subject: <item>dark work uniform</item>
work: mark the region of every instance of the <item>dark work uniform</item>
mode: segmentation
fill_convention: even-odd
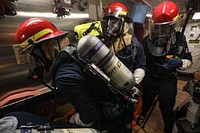
[[[175,103],[177,92],[177,77],[176,79],[177,72],[176,68],[171,70],[166,70],[160,67],[159,65],[163,65],[166,61],[166,56],[168,55],[172,55],[174,54],[174,50],[176,49],[174,44],[171,44],[170,47],[168,54],[165,56],[153,56],[149,51],[147,44],[149,40],[148,36],[143,39],[142,44],[144,47],[146,58],[146,69],[147,69],[142,85],[142,99],[143,101],[142,114],[145,118],[147,112],[151,106],[153,101],[158,93],[159,95],[159,107],[160,107],[164,122],[165,126],[165,132],[168,133],[172,132],[173,127],[174,123],[174,117],[173,110]],[[192,61],[192,58],[191,53],[188,52],[188,48],[187,43],[185,39],[185,37],[183,37],[177,51],[177,56],[182,59],[187,59],[191,61]],[[176,34],[176,39],[178,39],[177,37],[181,34],[178,31]]]
[[[83,69],[77,62],[72,59],[70,59],[69,55],[65,52],[61,52],[60,58],[64,58],[65,61],[61,63],[56,72],[55,76],[55,80],[54,82],[61,94],[71,102],[75,109],[80,115],[81,121],[86,124],[93,122],[99,123],[93,127],[101,131],[108,130],[112,133],[121,133],[122,129],[125,124],[127,120],[127,114],[133,114],[133,107],[127,106],[126,102],[122,96],[118,94],[114,93],[100,80],[96,77],[83,71]],[[137,53],[133,60],[131,57],[127,59],[119,59],[133,72],[137,68],[144,68],[145,66],[144,50],[141,44],[134,42],[135,40],[133,38],[132,44],[127,47],[126,50],[122,49],[118,54],[125,56],[130,55],[135,47],[137,47]],[[65,58],[68,58],[66,61]]]

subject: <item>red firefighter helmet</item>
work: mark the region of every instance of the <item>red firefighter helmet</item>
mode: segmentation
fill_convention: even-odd
[[[128,11],[124,4],[123,4],[119,2],[113,2],[107,6],[104,12],[104,14],[103,19],[107,19],[111,17],[117,18],[120,19],[123,17],[124,18],[126,22],[132,22],[132,20],[128,15]]]
[[[151,33],[155,35],[161,35],[163,36],[168,35],[166,36],[173,34],[174,32],[175,25],[179,18],[179,14],[177,5],[173,2],[169,1],[165,1],[156,6],[154,10],[153,10],[151,26]]]
[[[65,32],[61,31],[58,29],[50,22],[49,21],[42,18],[31,18],[26,20],[18,27],[15,38],[17,43],[19,44],[22,49],[25,49],[31,46],[28,41],[31,39],[31,40],[36,42],[37,43],[50,39],[52,39],[58,37],[63,36],[68,34],[68,32]]]
[[[165,1],[161,3],[157,6],[155,8],[153,11],[152,18],[153,23],[166,23],[168,22],[173,23],[177,21],[179,17],[178,6],[173,2],[169,1]]]
[[[132,20],[128,15],[128,11],[124,4],[117,2],[112,2],[112,3],[108,5],[104,11],[102,23],[102,28],[104,33],[104,37],[107,39],[117,38],[123,35],[124,31],[124,24],[125,22],[129,23],[133,21]]]
[[[171,44],[174,44],[176,40],[175,35],[175,24],[178,22],[179,18],[179,14],[177,5],[173,2],[169,1],[164,1],[156,6],[153,11],[152,16],[152,20],[150,24],[150,38],[153,45],[152,46],[152,50],[151,53],[156,56],[162,56],[168,53],[169,48]],[[155,49],[158,51],[153,51]],[[153,47],[154,46],[155,44],[155,47]],[[155,48],[156,47],[158,48]]]

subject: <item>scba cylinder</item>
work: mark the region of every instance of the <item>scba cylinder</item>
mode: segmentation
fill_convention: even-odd
[[[127,91],[131,89],[134,85],[135,83],[135,79],[133,76],[132,72],[115,56],[103,43],[100,39],[95,36],[91,35],[88,35],[81,38],[78,43],[77,50],[80,55],[85,59],[87,59],[91,62],[95,64],[97,66],[110,78],[110,82],[118,89],[120,90]]]

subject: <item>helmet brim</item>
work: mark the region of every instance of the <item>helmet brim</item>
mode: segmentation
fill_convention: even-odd
[[[37,43],[42,43],[42,42],[56,38],[61,37],[67,36],[69,33],[68,31],[64,32],[58,31],[56,32],[55,32],[46,36],[42,39],[38,41],[37,41],[33,43],[39,44]],[[22,53],[29,50],[31,53],[31,50],[33,46],[34,45],[29,45],[29,46],[23,49],[20,53]]]
[[[103,20],[113,19],[117,19],[124,18],[124,21],[128,23],[131,23],[132,22],[132,18],[127,15],[128,16],[119,17],[118,15],[118,17],[108,14],[109,15],[105,15],[103,18]]]
[[[38,41],[35,42],[38,43],[39,43],[49,40],[60,37],[64,36],[63,37],[69,34],[68,30],[67,32],[56,31],[58,32],[56,32],[52,33],[46,36]]]

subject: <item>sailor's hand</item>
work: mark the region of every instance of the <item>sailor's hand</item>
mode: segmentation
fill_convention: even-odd
[[[82,122],[80,118],[80,117],[79,113],[75,113],[74,116],[73,114],[69,120],[69,123],[72,124],[74,124],[81,127],[89,127],[94,123],[92,122],[87,124]]]
[[[190,67],[191,69],[192,63],[190,60],[186,59],[182,59],[183,64],[182,65],[179,69],[182,70],[188,70]]]
[[[169,59],[168,59],[166,63],[165,62],[164,67],[167,67],[165,68],[171,70],[172,69],[176,69],[182,66],[183,62],[180,58],[171,58]]]
[[[132,102],[138,102],[139,99],[141,95],[141,93],[138,87],[136,86],[134,86],[131,90],[131,94]]]

